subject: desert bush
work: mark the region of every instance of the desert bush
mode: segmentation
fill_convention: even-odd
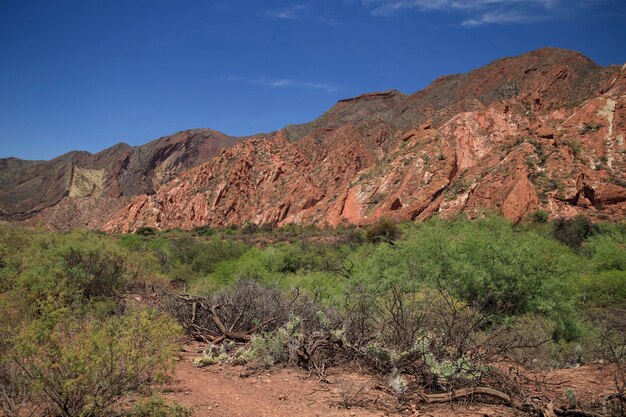
[[[376,312],[379,323],[378,338],[387,346],[402,350],[410,349],[420,332],[424,330],[426,316],[433,305],[429,295],[412,291],[405,283],[395,282],[389,285],[381,292],[376,301],[377,305]]]
[[[276,228],[276,224],[272,223],[264,223],[259,226],[259,230],[264,233],[269,233],[273,232]]]
[[[376,334],[376,330],[381,320],[377,314],[378,308],[376,302],[376,294],[369,288],[362,284],[353,284],[346,287],[344,298],[345,298],[343,309],[345,313],[345,331],[347,339],[355,344],[360,345],[370,339],[373,334]]]
[[[208,226],[199,226],[192,229],[192,234],[193,234],[197,236],[210,236],[214,234],[215,232],[216,231]]]
[[[259,231],[259,227],[257,224],[253,223],[247,223],[241,228],[241,232],[245,235],[250,235],[255,234]]]
[[[584,253],[591,258],[593,268],[597,271],[608,271],[613,270],[622,271],[626,271],[626,239],[621,236],[612,235],[609,231],[608,233],[591,237],[585,242]]]
[[[626,271],[610,270],[587,275],[581,278],[578,284],[581,302],[587,307],[607,307],[622,304],[626,301]]]
[[[569,246],[574,249],[578,249],[585,239],[597,233],[598,229],[591,220],[584,216],[579,215],[570,219],[560,218],[554,220],[552,234],[555,239]]]
[[[366,235],[364,231],[360,229],[356,228],[348,228],[344,230],[341,236],[341,241],[346,244],[350,245],[350,247],[354,248],[366,241]]]
[[[392,242],[398,239],[401,234],[400,230],[396,224],[390,220],[382,218],[377,222],[368,228],[366,233],[366,237],[368,241],[373,243],[388,242]]]
[[[231,286],[222,288],[209,299],[205,297],[192,298],[173,295],[168,298],[164,306],[167,312],[181,323],[189,334],[197,334],[197,329],[199,328],[214,335],[222,335],[223,333],[213,317],[213,311],[225,327],[231,332],[243,335],[248,335],[247,340],[253,334],[275,330],[287,321],[289,314],[285,297],[275,286],[265,286],[256,281],[245,279],[241,279]]]
[[[34,400],[34,387],[22,368],[10,358],[5,355],[0,359],[0,410],[8,417],[18,417],[22,415],[22,411],[30,407],[28,415],[32,415],[34,412],[38,411],[38,407],[33,407],[32,401]]]
[[[181,237],[169,240],[169,252],[171,255],[171,262],[190,266],[193,272],[198,273],[205,274],[213,272],[217,264],[223,261],[240,257],[247,249],[246,245],[239,242],[214,238],[205,242],[196,240],[189,237]]]
[[[349,289],[352,303],[346,310],[346,323],[345,340],[353,346],[358,346],[363,358],[376,369],[389,373],[391,380],[397,382],[403,379],[399,376],[405,373],[421,375],[422,384],[435,388],[460,387],[474,382],[485,372],[484,368],[490,359],[503,351],[490,344],[491,339],[484,336],[488,316],[453,297],[447,289],[421,289],[402,280],[389,284]],[[424,364],[419,369],[415,369],[415,362]]]
[[[586,133],[596,131],[603,127],[602,124],[592,123],[585,123],[579,128],[579,132],[581,135],[585,135]]]
[[[126,417],[191,417],[191,410],[175,402],[168,404],[160,395],[154,395],[137,403],[133,407]]]
[[[294,333],[287,331],[286,328],[280,328],[272,332],[267,332],[252,339],[250,356],[260,359],[264,365],[268,367],[277,364],[284,364],[288,362],[290,358],[289,349],[290,340]]]
[[[200,367],[221,363],[261,365],[267,367],[276,365],[295,364],[299,363],[299,354],[311,348],[316,339],[312,335],[321,336],[321,331],[307,332],[303,325],[303,320],[299,317],[292,315],[288,322],[272,331],[259,332],[252,337],[249,343],[238,348],[234,341],[223,341],[218,344],[212,344],[204,351],[202,356],[194,359],[194,365]],[[317,362],[311,357],[307,357],[308,362],[302,365],[312,365]],[[322,321],[325,319],[323,313],[318,311],[317,318]],[[315,353],[311,351],[311,356]]]
[[[543,317],[536,315],[528,314],[515,319],[513,322],[493,330],[498,333],[498,337],[491,339],[490,343],[497,351],[501,352],[514,362],[522,365],[530,369],[548,369],[555,365],[552,342],[552,338],[556,325]],[[489,337],[488,333],[484,337]]]
[[[266,331],[276,329],[288,320],[287,302],[280,290],[275,286],[265,286],[258,282],[247,279],[241,279],[232,286],[224,288],[215,294],[211,299],[211,304],[219,306],[218,313],[224,324],[237,331],[248,332],[271,320],[264,328]]]
[[[543,210],[538,210],[529,214],[529,220],[535,223],[547,223],[547,222],[549,218],[549,213]]]
[[[132,234],[128,233],[120,236],[119,240],[120,246],[132,250],[137,251],[145,249],[147,239],[141,236],[136,234]]]
[[[222,231],[224,235],[235,235],[239,230],[239,225],[235,224],[230,224],[222,230]]]
[[[103,320],[94,317],[74,318],[57,310],[30,324],[17,336],[11,356],[36,388],[45,397],[60,416],[68,417],[83,416],[87,417],[102,415],[124,395],[160,378],[171,368],[179,334],[179,327],[173,320],[149,311],[135,312],[127,316],[114,316]]]
[[[361,406],[365,403],[364,392],[367,387],[367,383],[357,384],[352,382],[342,384],[339,388],[339,398],[338,404],[341,408],[348,409]]]
[[[488,372],[487,364],[495,357],[504,353],[510,346],[495,348],[492,337],[500,337],[500,333],[491,333],[485,338],[485,331],[489,328],[487,324],[488,315],[454,298],[448,289],[441,287],[436,290],[426,290],[420,293],[420,313],[421,331],[414,337],[413,345],[406,351],[401,353],[399,357],[405,356],[409,361],[416,357],[426,366],[421,370],[423,384],[435,387],[450,389],[473,384]]]
[[[113,297],[118,291],[122,290],[127,281],[127,268],[123,257],[114,253],[92,250],[79,250],[72,247],[63,257],[65,270],[64,277],[72,289],[81,294],[86,299]]]
[[[139,227],[135,232],[135,234],[142,236],[152,236],[156,234],[157,232],[156,228],[144,226],[143,227]]]
[[[579,260],[567,248],[551,239],[545,238],[529,232],[520,234],[508,222],[495,218],[489,218],[473,222],[462,220],[443,222],[435,220],[424,223],[418,229],[407,231],[405,238],[392,247],[385,245],[376,247],[363,254],[362,265],[356,273],[356,279],[373,288],[382,288],[390,283],[398,282],[410,289],[431,288],[442,288],[448,290],[453,297],[485,315],[487,324],[496,324],[510,317],[531,313],[546,315],[557,321],[566,321],[575,317],[573,277],[578,273]]]
[[[263,261],[267,269],[272,272],[276,272],[285,274],[290,273],[295,273],[304,267],[304,259],[306,255],[302,249],[296,245],[292,244],[279,244],[267,249],[263,253]]]

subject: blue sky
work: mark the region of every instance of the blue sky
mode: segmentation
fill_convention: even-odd
[[[96,152],[123,140],[134,146],[180,130],[207,126],[235,136],[275,130],[287,124],[311,121],[340,99],[367,92],[394,89],[409,93],[425,87],[439,75],[469,71],[500,57],[516,55],[545,45],[578,50],[602,65],[626,63],[626,0],[254,0],[204,1],[182,0],[28,0],[0,0],[0,157],[15,156],[26,159],[48,159],[74,149]]]

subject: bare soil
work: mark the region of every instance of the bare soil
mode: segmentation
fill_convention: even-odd
[[[490,416],[497,417],[519,416],[523,414],[504,405],[462,402],[433,405],[414,404],[409,400],[402,404],[386,389],[384,381],[354,369],[334,368],[328,371],[326,382],[320,380],[316,375],[294,368],[251,369],[243,366],[217,365],[199,368],[193,366],[192,361],[204,347],[200,344],[193,343],[187,345],[171,381],[165,387],[165,397],[185,405],[191,409],[194,417],[215,416],[277,417],[298,416],[306,417],[323,416],[430,416],[434,417],[453,416]],[[612,366],[598,364],[543,372],[517,371],[511,372],[528,395],[560,407],[567,405],[569,401],[565,393],[569,387],[575,392],[579,408],[599,407],[606,398],[615,391]]]

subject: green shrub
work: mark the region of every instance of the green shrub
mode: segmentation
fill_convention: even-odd
[[[283,273],[295,273],[304,267],[305,260],[304,262],[305,253],[297,245],[291,244],[280,244],[266,249],[263,253],[263,260],[265,265],[269,271]]]
[[[450,292],[455,298],[488,315],[488,323],[497,323],[509,317],[531,313],[545,315],[556,321],[565,320],[569,317],[575,317],[572,279],[579,271],[582,260],[564,246],[555,241],[529,232],[519,234],[512,224],[499,218],[490,217],[483,220],[470,222],[466,220],[445,221],[432,220],[422,224],[419,228],[407,231],[403,240],[396,242],[395,247],[379,246],[363,254],[362,264],[357,276],[374,288],[384,288],[394,283],[399,283],[410,291],[423,287],[442,288]]]
[[[85,416],[89,417],[102,415],[124,395],[162,377],[173,366],[173,355],[176,351],[181,328],[171,319],[148,311],[135,312],[127,316],[114,316],[104,320],[97,318],[74,318],[63,311],[53,311],[30,324],[18,335],[12,356],[32,381],[34,385],[48,400],[60,416],[67,417]]]
[[[570,149],[575,157],[576,157],[580,156],[583,150],[583,148],[581,144],[578,140],[574,139],[570,139],[570,140],[565,141],[565,143]]]
[[[214,234],[215,232],[213,229],[208,226],[199,226],[192,229],[192,233],[197,236],[210,236]]]
[[[622,241],[619,236],[612,236],[607,234],[592,236],[585,244],[585,253],[591,258],[593,267],[597,271],[607,271],[611,270],[626,271],[626,252],[624,244],[626,242]]]
[[[549,217],[549,213],[543,210],[538,210],[529,214],[529,220],[535,223],[545,223],[548,221]]]
[[[393,222],[387,219],[381,218],[378,222],[369,227],[366,233],[367,241],[374,243],[388,242],[386,243],[392,242],[398,239],[401,234],[399,229],[397,225]]]
[[[174,402],[168,405],[161,396],[155,395],[138,403],[131,410],[127,417],[191,417],[191,411],[186,407]]]
[[[123,257],[113,253],[94,250],[79,250],[72,248],[63,256],[65,267],[65,276],[71,288],[80,293],[87,299],[95,298],[112,297],[123,288],[126,283],[127,268]]]
[[[247,223],[242,227],[241,232],[246,235],[256,234],[259,230],[259,226],[257,224],[253,223]]]
[[[580,281],[578,289],[584,305],[590,307],[607,307],[626,303],[626,271],[612,270],[584,276]]]
[[[143,236],[151,236],[155,235],[157,231],[155,228],[151,227],[143,226],[144,227],[140,227],[134,232],[138,235]]]
[[[240,257],[247,249],[246,245],[237,241],[214,238],[208,241],[199,241],[189,237],[179,237],[181,238],[170,239],[168,243],[168,250],[171,255],[170,263],[176,263],[189,266],[193,272],[203,274],[212,273],[215,269],[216,265],[220,262]]]
[[[276,225],[273,223],[263,223],[259,228],[260,231],[264,233],[269,233],[275,230],[276,229]]]
[[[128,248],[128,249],[137,251],[143,249],[145,245],[145,240],[141,235],[128,233],[121,236],[119,241],[122,247]]]
[[[570,219],[560,218],[556,219],[553,223],[553,229],[552,234],[555,239],[569,246],[574,249],[578,249],[585,239],[597,233],[598,230],[591,220],[584,216],[579,215]]]

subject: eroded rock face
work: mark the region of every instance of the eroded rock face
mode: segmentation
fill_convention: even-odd
[[[42,223],[55,228],[65,229],[78,226],[99,227],[115,212],[122,208],[138,195],[154,193],[162,185],[181,173],[210,159],[222,149],[241,141],[208,129],[196,129],[161,138],[140,147],[132,147],[126,144],[119,144],[96,154],[84,152],[71,152],[50,161],[24,161],[13,158],[0,160],[0,220],[25,220],[30,223]]]
[[[57,176],[80,191],[80,195],[98,193],[105,196],[108,214],[96,221],[79,210],[61,210],[64,200],[36,216],[45,222],[50,211],[75,212],[81,223],[111,231],[131,231],[142,226],[163,228],[252,223],[337,225],[342,223],[367,224],[383,216],[399,220],[422,220],[434,215],[447,218],[464,212],[472,218],[486,212],[497,212],[516,222],[522,220],[532,211],[543,209],[555,216],[572,216],[580,212],[596,218],[622,219],[626,211],[625,167],[626,161],[626,68],[601,67],[576,52],[543,48],[518,57],[503,59],[469,73],[442,77],[423,90],[409,96],[393,91],[368,94],[341,101],[312,123],[289,126],[277,132],[248,138],[231,147],[225,147],[207,162],[177,176],[182,171],[187,150],[158,158],[159,164],[144,163],[137,166],[158,167],[134,178],[130,162],[119,181],[101,186],[95,174],[83,175],[80,182],[60,170]],[[40,162],[19,169],[36,170]],[[95,171],[99,166],[80,166]],[[136,156],[137,161],[150,160]]]
[[[338,225],[342,223],[365,224],[384,216],[400,220],[421,220],[433,215],[451,217],[462,212],[474,217],[487,211],[499,213],[516,222],[535,210],[544,209],[556,216],[584,213],[594,217],[623,218],[626,208],[624,181],[626,118],[626,70],[615,67],[602,68],[576,52],[544,48],[519,57],[503,59],[467,74],[442,77],[424,90],[407,97],[396,92],[374,93],[342,101],[314,122],[250,140],[222,152],[218,157],[163,186],[155,195],[140,197],[105,225],[107,230],[129,231],[143,225],[162,228],[255,223]]]

